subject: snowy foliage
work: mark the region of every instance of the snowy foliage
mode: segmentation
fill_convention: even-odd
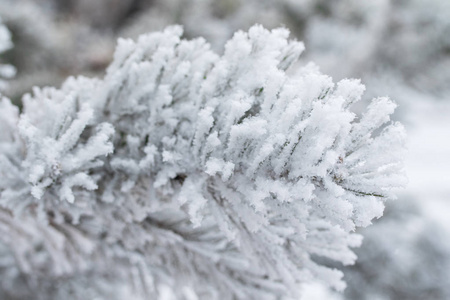
[[[345,291],[346,299],[362,300],[377,299],[409,299],[413,300],[430,299],[450,299],[450,246],[445,229],[427,215],[420,202],[413,200],[406,201],[399,199],[388,204],[384,216],[372,226],[361,231],[364,237],[364,241],[362,247],[356,250],[358,261],[356,265],[345,268],[345,278],[349,285]]]
[[[92,76],[104,71],[111,60],[115,42],[114,35],[110,34],[101,35],[90,27],[88,22],[72,16],[58,15],[49,0],[1,0],[0,5],[0,16],[14,36],[14,49],[8,52],[7,62],[17,68],[18,73],[8,84],[8,88],[4,94],[18,103],[23,94],[31,92],[33,86],[60,86],[69,75],[80,74]],[[70,6],[71,1],[54,1]],[[111,14],[111,10],[107,9],[107,13]]]
[[[314,3],[309,1],[275,0],[154,0],[148,8],[142,11],[123,28],[122,35],[134,37],[143,32],[161,30],[166,26],[176,22],[184,25],[184,34],[189,37],[204,37],[211,45],[212,49],[222,52],[224,45],[237,29],[242,29],[246,30],[257,22],[268,28],[274,28],[284,24],[296,33],[302,31],[301,24],[305,16],[313,11]],[[204,26],[205,22],[209,26]]]
[[[10,49],[12,46],[11,35],[7,28],[1,23],[0,22],[0,53]],[[1,22],[1,18],[0,21]]]
[[[450,27],[450,2],[443,0],[437,0],[423,1],[419,0],[401,1],[384,0],[378,1],[365,1],[350,0],[346,1],[328,1],[326,5],[328,13],[311,17],[306,26],[304,38],[308,41],[310,58],[321,66],[324,71],[340,78],[350,75],[361,77],[371,85],[373,80],[379,86],[379,77],[388,77],[389,81],[395,80],[395,84],[389,85],[389,90],[394,89],[401,83],[420,91],[444,98],[448,93],[448,88],[450,59],[449,52],[450,41],[448,34]],[[407,102],[411,101],[408,96],[399,95]],[[340,62],[343,58],[347,62],[344,67]]]
[[[1,19],[0,20],[0,55],[4,52],[12,48],[11,34],[7,28],[3,25]],[[15,74],[15,69],[13,66],[4,64],[0,64],[0,91],[2,91],[6,86],[6,82],[2,79],[7,79],[13,77]]]
[[[356,257],[350,248],[359,246],[362,237],[352,232],[358,227],[370,225],[372,219],[382,215],[384,200],[394,197],[391,190],[404,184],[401,158],[405,133],[401,125],[389,121],[396,105],[387,98],[376,98],[360,118],[350,111],[350,106],[361,98],[364,88],[357,80],[343,80],[336,84],[313,66],[288,70],[303,51],[303,43],[287,40],[289,32],[283,28],[270,31],[254,25],[248,33],[237,32],[227,44],[223,56],[215,55],[203,39],[181,40],[181,27],[171,27],[162,32],[141,36],[138,41],[120,40],[105,79],[70,78],[60,89],[44,88],[24,97],[22,115],[6,98],[1,101],[0,119],[0,237],[16,261],[2,272],[2,289],[9,290],[19,278],[26,278],[31,293],[41,290],[40,298],[62,297],[61,291],[44,291],[44,287],[58,281],[61,289],[70,289],[74,298],[86,299],[86,284],[100,297],[124,299],[124,293],[135,299],[233,299],[297,297],[301,283],[316,279],[339,290],[345,287],[341,271],[318,264],[317,259],[329,259],[346,265],[354,263]],[[116,283],[117,293],[107,295],[104,288],[107,282]]]

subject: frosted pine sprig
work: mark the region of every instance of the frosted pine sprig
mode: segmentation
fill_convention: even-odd
[[[353,233],[357,227],[370,225],[371,219],[382,216],[384,200],[394,197],[391,190],[404,184],[402,161],[404,131],[401,125],[389,121],[396,104],[386,98],[375,99],[360,119],[348,108],[361,98],[364,88],[357,80],[344,80],[336,84],[327,76],[310,67],[295,70],[292,66],[303,50],[303,43],[288,40],[287,29],[267,30],[255,25],[247,33],[238,31],[227,44],[223,56],[215,55],[203,39],[183,40],[181,28],[174,26],[160,32],[141,36],[138,41],[120,40],[112,63],[104,79],[70,78],[60,89],[46,88],[24,98],[24,110],[20,118],[6,99],[1,104],[13,112],[0,110],[0,121],[9,124],[0,144],[0,190],[1,236],[14,255],[18,272],[34,280],[29,290],[39,289],[43,281],[72,280],[58,290],[45,291],[47,298],[70,287],[81,298],[86,296],[82,277],[95,274],[89,284],[99,296],[105,295],[104,285],[136,298],[217,299],[270,299],[299,296],[301,284],[311,280],[320,280],[337,289],[345,288],[341,272],[317,263],[323,258],[351,265],[356,258],[351,248],[360,245],[361,237]],[[13,275],[4,280],[15,281]]]

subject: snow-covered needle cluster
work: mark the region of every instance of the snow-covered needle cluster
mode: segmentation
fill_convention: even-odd
[[[357,227],[370,225],[371,219],[382,216],[384,200],[393,197],[391,189],[404,185],[401,157],[405,133],[401,125],[389,121],[396,104],[386,98],[375,99],[360,119],[348,108],[361,97],[365,87],[356,80],[344,80],[336,84],[312,66],[289,70],[304,49],[303,43],[289,41],[287,29],[266,30],[257,25],[247,32],[237,32],[227,44],[223,56],[215,55],[203,39],[182,40],[182,28],[174,26],[160,32],[141,36],[138,41],[120,40],[105,79],[71,78],[60,89],[44,88],[24,97],[22,114],[4,98],[0,105],[0,236],[15,262],[1,268],[3,291],[14,287],[18,280],[26,280],[29,289],[48,299],[68,293],[77,299],[93,294],[102,299],[132,295],[136,299],[272,299],[299,296],[301,284],[310,280],[319,280],[337,289],[345,288],[341,272],[321,265],[322,259],[351,264],[357,259],[350,248],[360,245],[361,237],[353,232]]]

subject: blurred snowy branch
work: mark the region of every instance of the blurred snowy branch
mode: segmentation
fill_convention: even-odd
[[[0,21],[0,55],[4,52],[8,50],[13,47],[12,46],[11,35],[9,31],[2,23],[1,18]],[[16,71],[14,67],[10,65],[4,64],[0,64],[0,92],[4,90],[6,87],[6,83],[4,79],[9,79],[13,77],[15,75]]]

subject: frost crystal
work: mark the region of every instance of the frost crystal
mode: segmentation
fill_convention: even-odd
[[[391,190],[404,184],[401,157],[405,132],[401,125],[388,121],[396,105],[386,98],[375,99],[360,119],[348,108],[361,98],[364,88],[357,80],[344,80],[336,84],[327,76],[310,67],[286,73],[304,49],[303,43],[287,40],[289,32],[283,28],[270,31],[254,25],[248,33],[237,32],[227,44],[222,57],[213,53],[203,39],[183,40],[181,28],[174,26],[160,32],[141,36],[138,41],[120,40],[113,61],[104,79],[70,78],[60,89],[46,88],[24,97],[24,110],[21,116],[8,100],[1,101],[0,120],[0,237],[14,255],[16,271],[1,277],[12,282],[20,275],[29,278],[29,288],[38,290],[49,284],[66,280],[59,287],[69,289],[80,298],[86,297],[84,286],[89,285],[102,297],[123,297],[124,292],[136,299],[274,299],[299,296],[300,284],[317,279],[339,290],[345,287],[340,270],[326,268],[320,261],[326,259],[352,265],[356,258],[350,248],[360,245],[361,237],[353,232],[357,227],[369,225],[372,219],[382,215],[384,200],[393,197]],[[48,289],[46,297],[61,297],[62,290]],[[111,287],[118,290],[111,296]]]

